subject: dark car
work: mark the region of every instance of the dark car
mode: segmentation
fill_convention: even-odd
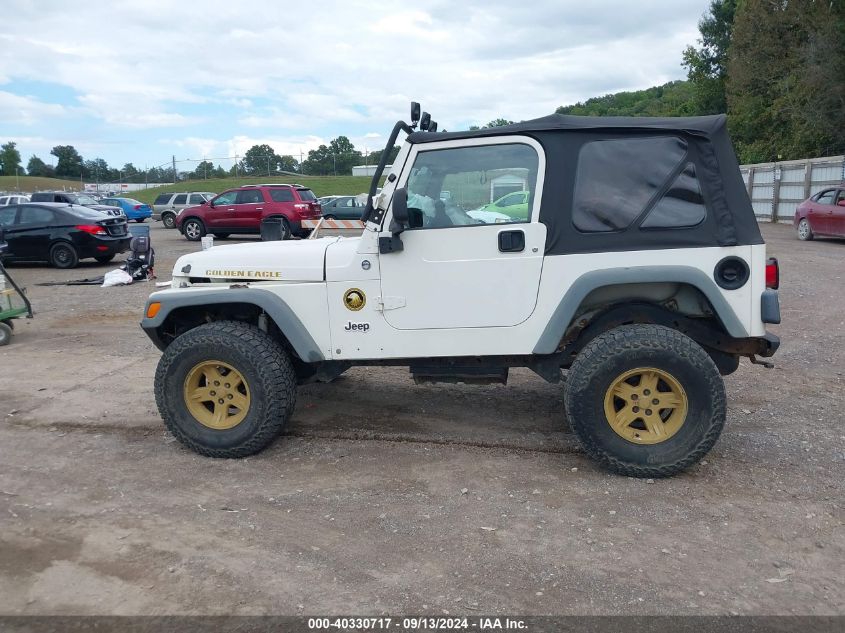
[[[287,239],[292,235],[306,235],[311,231],[302,228],[301,223],[303,219],[318,219],[322,217],[320,204],[310,189],[296,184],[262,184],[244,186],[226,191],[199,206],[187,207],[177,214],[175,224],[188,240],[197,241],[207,234],[225,237],[231,234],[260,234],[263,220],[270,218],[281,220],[282,238]]]
[[[360,220],[365,206],[356,196],[328,196],[319,198],[322,208],[323,217],[327,219]]]
[[[817,236],[845,237],[845,181],[841,185],[828,188],[812,196],[797,207],[793,222],[800,240],[810,240]]]
[[[100,263],[105,263],[129,249],[130,237],[125,216],[110,217],[86,207],[61,203],[29,203],[0,207],[0,225],[4,230],[9,249],[3,258],[12,261],[46,261],[58,268],[74,268],[80,259],[93,258]]]
[[[63,192],[58,191],[54,192],[34,192],[30,198],[30,202],[48,202],[63,203],[75,205],[79,205],[99,211],[107,215],[118,216],[123,214],[122,210],[117,208],[101,204],[96,199],[89,195],[84,193]]]

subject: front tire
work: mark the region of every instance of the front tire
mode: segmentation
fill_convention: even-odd
[[[183,232],[186,238],[190,241],[200,241],[202,237],[206,235],[206,230],[202,221],[196,218],[190,218],[183,223]]]
[[[814,236],[813,232],[806,218],[802,218],[799,223],[797,231],[799,240],[804,241],[808,241],[813,240]]]
[[[163,214],[161,219],[163,224],[165,228],[170,229],[175,228],[175,215],[169,213],[165,213],[167,214]]]
[[[61,269],[68,269],[75,268],[78,264],[79,260],[77,251],[71,244],[64,242],[55,243],[50,249],[49,254],[49,259],[52,266]]]
[[[565,407],[570,424],[588,454],[606,468],[618,474],[636,477],[666,477],[679,473],[700,460],[717,441],[725,421],[726,399],[723,381],[713,360],[696,342],[678,331],[659,325],[640,324],[617,327],[595,338],[577,356],[569,371],[565,396]]]
[[[293,410],[295,403],[296,375],[290,358],[281,346],[266,333],[249,324],[233,321],[219,321],[202,325],[183,334],[167,347],[158,364],[155,379],[155,395],[159,411],[168,429],[183,445],[200,454],[213,457],[234,458],[255,454],[273,442],[283,429]]]

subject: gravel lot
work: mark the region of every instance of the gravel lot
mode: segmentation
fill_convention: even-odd
[[[205,459],[183,449],[165,433],[152,396],[152,378],[159,354],[137,325],[152,283],[106,289],[93,286],[39,287],[35,283],[94,276],[116,267],[86,264],[71,272],[20,264],[11,271],[27,287],[38,317],[19,323],[12,345],[0,349],[0,526],[0,614],[313,614],[317,613],[726,614],[845,614],[843,504],[845,450],[845,241],[798,242],[790,226],[763,226],[770,252],[781,260],[783,325],[773,328],[784,340],[772,371],[744,362],[728,379],[729,423],[708,459],[682,476],[652,483],[606,474],[585,458],[567,428],[560,389],[525,371],[514,371],[509,386],[414,386],[405,368],[356,368],[334,383],[303,387],[288,434],[259,456],[238,461]],[[154,224],[152,231],[161,276],[166,280],[176,257],[199,247]]]

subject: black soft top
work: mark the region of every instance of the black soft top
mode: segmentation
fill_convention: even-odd
[[[726,127],[726,116],[722,114],[709,116],[687,117],[606,117],[554,114],[510,125],[469,131],[447,132],[440,133],[414,132],[407,139],[412,143],[422,143],[453,139],[494,136],[556,130],[596,130],[641,131],[659,130],[711,137]]]
[[[518,135],[530,136],[541,144],[546,154],[546,174],[539,220],[547,226],[546,254],[715,246],[759,244],[763,241],[727,130],[725,115],[693,117],[602,117],[554,114],[505,126],[469,131],[445,132],[414,132],[407,137],[411,144],[423,144],[446,140]],[[686,160],[694,164],[708,211],[706,220],[694,228],[641,231],[635,226],[615,232],[583,233],[572,225],[572,203],[580,150],[591,141],[635,137],[671,136],[681,138],[687,146]]]

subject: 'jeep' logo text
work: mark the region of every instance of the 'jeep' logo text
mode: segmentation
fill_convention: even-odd
[[[370,323],[354,323],[349,321],[344,329],[347,331],[358,332],[366,333],[370,328]]]

